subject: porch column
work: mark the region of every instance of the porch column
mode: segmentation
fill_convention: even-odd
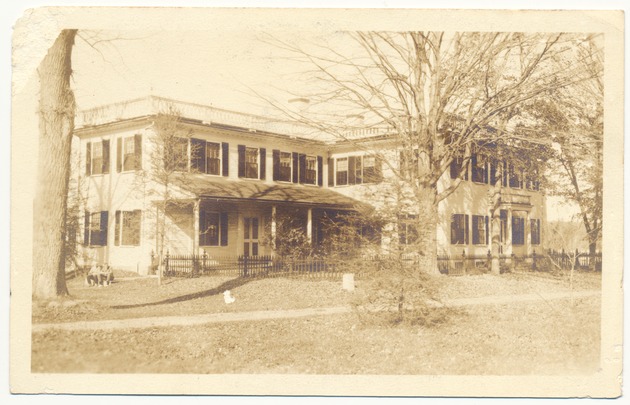
[[[513,252],[512,245],[512,209],[508,207],[507,214],[507,219],[506,230],[507,236],[506,234],[505,249],[504,254],[508,256],[508,260],[511,260],[511,256]]]
[[[532,254],[531,232],[530,215],[530,211],[526,211],[526,216],[524,230],[525,234],[526,254],[529,258]]]
[[[273,252],[275,253],[276,247],[277,224],[276,217],[276,206],[272,204],[271,211],[271,247]]]
[[[200,207],[200,200],[195,200],[193,208],[193,254],[197,254],[199,249],[199,229]]]
[[[308,208],[307,213],[307,239],[309,244],[312,245],[312,208]]]

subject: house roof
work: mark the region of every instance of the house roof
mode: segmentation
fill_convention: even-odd
[[[255,180],[234,180],[200,174],[186,174],[178,177],[175,182],[183,189],[188,191],[201,198],[208,198],[222,200],[247,200],[267,202],[284,203],[312,206],[318,206],[324,208],[351,209],[368,208],[367,204],[326,188],[288,183],[275,183],[271,184]]]

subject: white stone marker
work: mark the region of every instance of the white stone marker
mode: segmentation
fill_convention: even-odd
[[[355,286],[354,279],[354,274],[352,273],[345,273],[347,274],[343,274],[342,289],[348,291],[354,291]]]

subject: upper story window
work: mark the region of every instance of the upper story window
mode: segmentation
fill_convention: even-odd
[[[484,155],[474,154],[471,157],[471,178],[473,182],[480,183],[488,183],[488,174],[487,159]]]
[[[121,137],[117,139],[117,172],[138,170],[142,169],[142,134],[137,134],[129,137]]]
[[[364,156],[351,156],[336,159],[336,174],[335,178],[337,186],[361,184],[372,183],[376,183],[382,181],[382,168],[381,163],[374,155],[366,155]],[[333,170],[332,169],[329,162],[329,170]]]
[[[198,173],[203,173],[207,174],[228,176],[229,166],[229,143],[222,143],[206,141],[201,139],[191,138],[190,143],[190,166],[192,171]],[[182,150],[183,153],[183,145]]]
[[[452,159],[450,166],[450,175],[451,179],[456,179],[461,177],[464,180],[468,180],[468,167],[466,164],[465,168],[463,164],[464,158],[461,156],[457,156]]]
[[[348,185],[348,158],[346,157],[344,158],[336,158],[336,181],[335,185],[338,186]]]
[[[86,175],[96,175],[109,173],[110,149],[110,141],[108,140],[87,142],[86,147]]]
[[[310,184],[316,184],[317,180],[317,156],[307,156],[303,155],[304,163],[300,169],[304,168],[304,173],[301,177],[301,183]]]
[[[509,164],[509,168],[508,172],[509,178],[509,184],[510,188],[514,188],[518,189],[522,188],[523,184],[522,179],[522,171],[517,169],[515,169],[514,165]]]
[[[323,160],[321,156],[309,155],[292,152],[286,152],[278,150],[272,150],[273,170],[273,180],[297,183],[303,184],[322,185]]]
[[[258,179],[265,180],[266,164],[266,148],[261,148],[247,147],[244,145],[238,145],[239,164],[238,167],[238,176],[242,178]]]

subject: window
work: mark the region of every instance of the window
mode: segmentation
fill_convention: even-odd
[[[539,191],[540,189],[539,172],[537,168],[533,168],[527,173],[525,177],[526,187],[527,189],[535,191]]]
[[[215,175],[220,175],[221,165],[221,160],[220,156],[221,150],[221,145],[218,143],[206,142],[205,146],[206,162],[206,168],[205,173]]]
[[[266,168],[265,164],[266,160],[266,150],[263,148],[246,147],[245,145],[238,145],[238,152],[239,160],[238,173],[239,177],[244,178],[259,179],[264,180]]]
[[[488,183],[488,174],[486,160],[485,156],[481,155],[473,154],[471,158],[471,177],[473,182],[482,183]]]
[[[468,233],[469,235],[468,215],[460,214],[453,214],[451,222],[451,244],[468,244],[469,240]]]
[[[248,147],[246,148],[245,167],[245,176],[243,177],[250,178],[258,178],[258,148],[252,148]]]
[[[317,180],[317,156],[305,156],[305,170],[304,179],[303,183],[310,184],[316,184]]]
[[[86,175],[97,175],[109,173],[110,147],[110,140],[103,140],[99,142],[87,142],[86,147]]]
[[[102,174],[103,158],[103,152],[102,143],[99,142],[92,144],[92,174]]]
[[[116,211],[115,218],[115,245],[130,246],[140,246],[141,215],[141,210],[134,210],[132,211]]]
[[[398,229],[399,244],[404,245],[412,245],[417,241],[418,237],[418,233],[416,224],[417,218],[415,215],[407,215],[399,218]]]
[[[337,158],[336,183],[337,186],[344,185],[351,185],[369,183],[376,183],[382,181],[382,170],[381,163],[374,155],[368,155],[364,156],[352,156],[341,158]],[[329,163],[329,170],[332,170],[331,161]]]
[[[278,159],[278,171],[277,178],[274,180],[290,182],[292,173],[292,166],[291,164],[292,160],[291,153],[287,152],[279,152]]]
[[[142,168],[142,135],[136,134],[137,135],[117,139],[117,172],[139,170]]]
[[[205,210],[200,210],[199,223],[199,246],[227,246],[228,242],[228,217],[227,213],[210,212]]]
[[[515,188],[519,189],[522,188],[521,172],[520,170],[516,170],[513,165],[509,165],[509,185],[511,188]]]
[[[540,245],[540,219],[530,219],[530,223],[531,241],[532,245]]]
[[[338,158],[336,164],[337,162],[336,173],[336,185],[339,186],[348,185],[348,158]]]
[[[473,215],[472,218],[473,242],[474,245],[481,245],[488,244],[489,217],[487,216]]]
[[[103,211],[91,213],[86,211],[84,224],[85,228],[84,237],[84,244],[88,246],[107,246],[107,241],[108,211]]]
[[[468,180],[468,172],[467,167],[463,167],[463,157],[459,156],[452,159],[450,166],[450,175],[451,179],[456,179],[460,177],[464,180]]]
[[[524,227],[525,223],[525,219],[518,217],[512,217],[512,245],[524,245],[524,239],[525,231]]]

